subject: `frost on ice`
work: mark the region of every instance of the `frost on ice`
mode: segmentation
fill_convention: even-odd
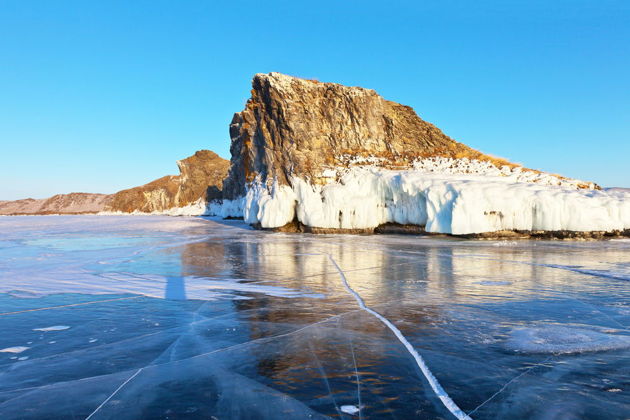
[[[415,162],[413,170],[390,170],[371,165],[324,171],[323,182],[313,182],[297,177],[291,178],[291,186],[279,185],[275,181],[270,186],[258,179],[248,186],[246,196],[240,199],[225,201],[221,207],[215,205],[209,212],[226,217],[243,217],[246,222],[266,228],[280,227],[296,219],[307,226],[323,228],[368,229],[387,223],[423,225],[428,233],[466,234],[507,230],[530,231],[612,231],[630,229],[630,194],[622,190],[598,190],[591,188],[579,188],[584,182],[517,168],[498,168],[489,163],[464,159],[433,158]]]

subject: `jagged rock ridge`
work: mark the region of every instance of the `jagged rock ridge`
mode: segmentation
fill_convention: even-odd
[[[177,207],[184,207],[200,201],[204,202],[221,198],[221,186],[229,167],[229,162],[210,150],[202,150],[197,152],[192,156],[177,162],[180,172],[179,176],[166,176],[141,186],[121,191],[114,194],[110,202],[106,207],[106,211],[135,212],[157,212]]]

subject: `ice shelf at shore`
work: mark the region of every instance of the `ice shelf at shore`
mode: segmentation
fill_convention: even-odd
[[[523,231],[612,231],[630,229],[630,194],[621,191],[578,188],[572,180],[565,182],[553,178],[558,185],[554,185],[546,178],[532,182],[527,174],[517,171],[495,175],[484,173],[436,173],[425,169],[393,170],[374,167],[356,167],[337,171],[329,170],[323,175],[332,178],[323,186],[293,176],[290,186],[274,184],[268,186],[258,180],[248,185],[246,196],[236,200],[226,200],[220,205],[211,203],[208,212],[225,217],[243,217],[246,222],[266,228],[280,227],[296,219],[306,226],[322,228],[363,229],[374,228],[385,223],[411,224],[425,227],[427,232],[459,235],[510,230]]]

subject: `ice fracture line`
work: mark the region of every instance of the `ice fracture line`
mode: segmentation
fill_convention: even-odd
[[[511,379],[503,385],[500,389],[487,399],[476,407],[476,408],[469,412],[469,415],[473,414],[487,403],[503,392],[510,384],[516,381],[523,376],[527,374],[533,369],[537,367],[542,366],[554,356],[550,356],[543,361],[532,366],[527,369]]]
[[[112,398],[128,383],[138,375],[144,368],[140,368],[130,377],[117,388],[113,393],[94,410],[85,420],[89,420],[91,418]]]
[[[457,419],[472,420],[464,411],[460,409],[443,388],[427,366],[424,360],[404,336],[398,328],[386,318],[381,315],[377,312],[366,306],[360,295],[351,288],[348,283],[344,273],[332,256],[329,254],[325,254],[337,270],[344,286],[349,293],[355,298],[360,308],[374,316],[389,328],[414,358],[418,366],[429,383],[432,389],[445,406]]]
[[[92,301],[79,303],[56,306],[47,307],[30,309],[18,311],[10,312],[0,313],[0,316],[12,315],[17,314],[31,312],[63,308],[88,305],[93,304],[123,300],[136,299],[143,297],[143,295],[139,296],[136,296],[120,298],[103,300]]]

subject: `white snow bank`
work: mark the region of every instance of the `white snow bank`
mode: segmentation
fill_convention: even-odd
[[[529,172],[522,176],[520,171],[499,174],[437,173],[421,169],[397,171],[373,167],[354,167],[349,169],[339,169],[340,176],[324,185],[312,184],[302,178],[292,178],[292,186],[265,185],[258,180],[248,186],[246,196],[237,200],[227,201],[211,210],[214,215],[240,217],[250,224],[258,223],[265,228],[279,227],[297,218],[303,224],[311,227],[352,229],[373,228],[388,222],[425,226],[426,231],[437,233],[464,234],[510,230],[537,231],[608,231],[630,229],[630,193],[623,191],[584,189],[576,188],[579,181],[569,180],[563,185],[549,185],[560,182],[557,177]]]
[[[571,187],[577,187],[582,184],[593,188],[594,184],[575,179],[565,178],[547,173],[529,170],[519,166],[511,167],[506,165],[499,167],[491,162],[465,158],[430,157],[414,160],[412,164],[414,170],[419,172],[455,175],[481,175],[499,177],[507,177],[514,182],[521,182],[536,183],[542,185],[555,185]],[[387,158],[372,156],[341,155],[336,158],[348,167],[388,167],[390,162]],[[326,169],[322,173],[322,177],[329,177],[337,171]]]

